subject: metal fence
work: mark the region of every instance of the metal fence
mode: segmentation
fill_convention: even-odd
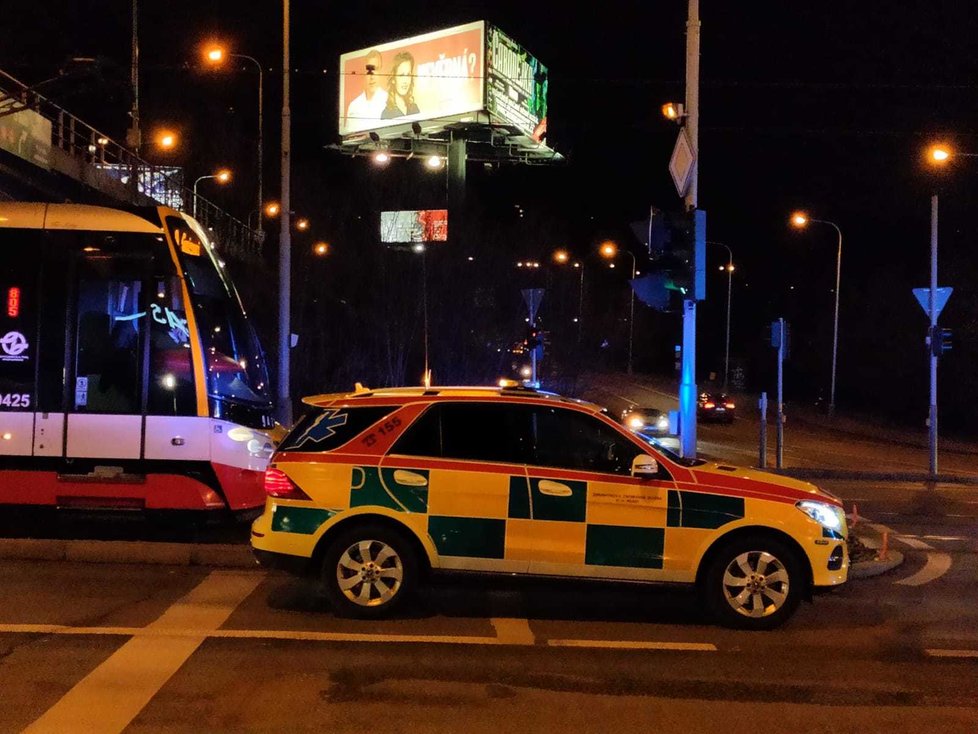
[[[182,169],[171,166],[161,166],[150,163],[107,135],[95,129],[17,79],[0,69],[0,118],[25,110],[32,110],[51,122],[51,146],[69,154],[74,159],[101,171],[124,184],[130,195],[127,202],[144,204],[152,201],[189,213],[193,212],[197,221],[207,228],[216,247],[224,256],[249,260],[260,256],[265,232],[251,229],[248,224],[237,219],[198,194],[194,208],[194,192],[183,184]]]

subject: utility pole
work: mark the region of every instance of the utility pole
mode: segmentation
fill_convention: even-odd
[[[936,301],[937,293],[938,229],[938,197],[935,193],[931,198],[930,275],[930,286],[928,298],[928,313],[930,325],[929,333],[931,340],[936,339],[938,312]],[[931,478],[936,478],[938,471],[938,449],[937,373],[938,359],[937,351],[931,344],[929,360],[930,394],[929,407],[929,471]]]
[[[281,187],[279,261],[279,342],[278,365],[278,419],[283,426],[290,427],[292,423],[290,389],[290,360],[291,338],[290,313],[291,285],[291,213],[290,190],[290,108],[289,85],[290,52],[289,29],[289,0],[283,0],[283,91],[281,117]]]
[[[685,198],[685,206],[688,212],[696,209],[698,200],[698,134],[700,33],[699,0],[688,0],[688,11],[686,55],[686,91],[685,102],[686,120],[685,125],[693,155],[693,160],[689,186]],[[679,393],[680,402],[681,452],[684,457],[696,458],[696,400],[697,396],[696,375],[696,299],[686,297],[683,306],[683,339],[681,381]]]

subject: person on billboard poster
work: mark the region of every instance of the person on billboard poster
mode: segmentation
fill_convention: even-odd
[[[392,73],[388,83],[387,104],[381,115],[382,119],[391,119],[403,116],[419,114],[420,110],[414,100],[414,80],[415,60],[411,53],[404,51],[395,55],[392,65]]]
[[[381,88],[381,80],[382,54],[374,48],[364,58],[364,73],[363,90],[348,106],[347,115],[348,125],[351,120],[355,126],[358,120],[380,119],[388,103],[388,92]]]

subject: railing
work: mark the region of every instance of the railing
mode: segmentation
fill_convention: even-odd
[[[52,123],[52,147],[66,152],[74,159],[101,171],[127,186],[130,203],[146,203],[150,200],[189,213],[195,210],[195,219],[207,228],[216,247],[223,255],[248,259],[259,256],[265,232],[251,229],[247,224],[233,217],[200,195],[193,207],[194,192],[182,183],[182,169],[152,164],[0,69],[0,118],[27,109],[32,110]]]

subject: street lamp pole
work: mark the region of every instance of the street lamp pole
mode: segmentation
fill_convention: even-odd
[[[717,242],[708,242],[708,244],[714,244],[725,248],[728,252],[729,257],[726,269],[728,276],[728,291],[727,296],[726,319],[725,360],[723,391],[726,392],[728,388],[729,366],[730,338],[731,310],[732,278],[732,273],[734,269],[731,248],[723,243]]]
[[[291,328],[290,324],[291,272],[291,242],[290,161],[290,131],[291,125],[289,87],[290,48],[289,33],[289,0],[283,0],[283,89],[281,119],[281,171],[279,261],[279,335],[278,374],[278,414],[281,425],[291,426],[290,369]]]
[[[577,262],[573,266],[580,269],[579,288],[579,302],[577,338],[578,349],[580,349],[582,334],[583,310],[584,284],[584,267],[583,263]]]
[[[790,218],[795,227],[804,227],[809,223],[818,223],[828,225],[835,229],[838,237],[836,272],[834,316],[832,364],[830,398],[828,411],[830,416],[834,415],[835,407],[835,398],[837,363],[839,312],[840,287],[841,279],[842,235],[840,228],[833,222],[809,217],[803,212],[797,212]]]
[[[261,64],[254,58],[248,55],[235,53],[229,53],[228,56],[246,60],[252,63],[257,67],[259,76],[258,95],[258,130],[257,153],[257,181],[258,185],[257,200],[257,207],[259,212],[261,211],[263,199],[263,70]],[[259,224],[261,220],[259,216]]]
[[[198,197],[197,192],[197,187],[199,182],[206,179],[214,179],[218,177],[214,174],[209,175],[205,175],[197,178],[194,182],[192,189],[193,193],[192,215],[195,219],[197,216],[197,201]]]
[[[633,344],[634,320],[635,292],[630,281],[629,285],[630,303],[629,332],[629,342],[628,355],[627,372],[630,376],[633,372]],[[635,281],[637,266],[636,259],[633,253],[625,251],[632,259],[631,281]]]
[[[829,411],[830,416],[834,415],[835,407],[836,375],[837,367],[838,330],[839,322],[839,298],[842,249],[842,234],[840,228],[834,223],[829,221],[816,219],[809,219],[809,221],[829,225],[835,229],[838,237],[834,316],[833,342],[832,365],[830,394]]]

